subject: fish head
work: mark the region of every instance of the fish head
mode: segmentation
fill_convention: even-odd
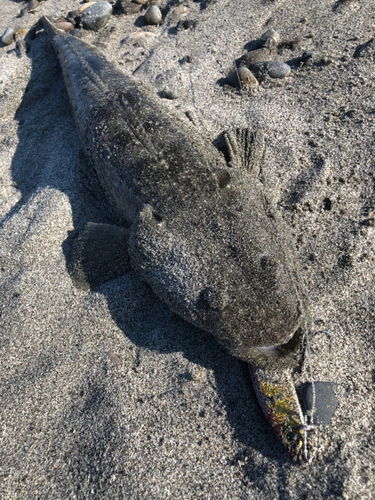
[[[290,265],[291,256],[286,251],[272,225],[263,217],[257,217],[249,232],[249,214],[238,216],[219,214],[205,222],[195,223],[190,213],[168,220],[163,220],[155,214],[150,206],[146,205],[133,229],[129,244],[131,264],[141,277],[170,308],[183,318],[198,327],[209,332],[235,356],[250,362],[253,358],[254,348],[270,348],[288,343],[303,322],[304,308],[296,276]]]

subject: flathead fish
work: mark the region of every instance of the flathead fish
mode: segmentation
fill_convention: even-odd
[[[252,375],[258,398],[272,423],[279,419],[277,432],[292,455],[299,456],[302,444],[302,416],[293,384],[288,375],[290,366],[296,363],[298,347],[295,340],[305,321],[305,302],[296,270],[288,233],[273,212],[264,187],[259,178],[259,165],[262,156],[264,137],[261,132],[245,129],[225,132],[226,156],[219,152],[187,118],[173,113],[164,107],[154,91],[144,84],[124,75],[93,46],[56,29],[48,19],[44,19],[44,27],[49,34],[60,62],[79,134],[107,197],[117,215],[120,227],[89,223],[76,242],[71,267],[76,283],[100,283],[114,263],[123,271],[131,267],[174,312],[192,324],[210,333],[233,355],[252,364]],[[291,403],[285,410],[280,405],[284,394]],[[104,243],[104,249],[97,242],[94,252],[90,246],[93,241]]]

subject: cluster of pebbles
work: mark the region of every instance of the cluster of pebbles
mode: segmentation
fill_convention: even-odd
[[[82,4],[79,9],[70,12],[64,17],[52,21],[58,29],[68,32],[72,35],[80,37],[80,29],[82,28],[87,30],[98,31],[105,27],[113,13],[133,14],[138,12],[142,14],[144,25],[159,25],[163,19],[163,14],[161,8],[162,0],[111,0],[109,1],[101,0],[97,2],[92,2],[88,1]],[[1,41],[4,46],[12,45],[20,37],[14,28],[8,27],[1,38]],[[28,13],[36,14],[41,0],[31,0],[21,9],[19,17],[23,17]]]
[[[105,27],[113,13],[117,13],[130,15],[138,13],[142,16],[144,24],[157,26],[161,24],[165,15],[169,13],[167,0],[101,0],[97,2],[85,2],[77,10],[69,12],[66,16],[52,21],[58,29],[68,32],[74,36],[81,37],[81,28],[88,30],[98,31]],[[252,42],[254,49],[241,56],[235,63],[235,69],[225,78],[224,83],[236,88],[252,87],[256,86],[268,76],[273,79],[283,79],[291,74],[291,66],[275,59],[275,54],[278,49],[291,45],[295,48],[301,42],[297,39],[292,41],[281,41],[280,36],[277,32],[271,29],[262,35],[259,40]],[[20,37],[13,28],[8,27],[1,39],[3,45],[10,45],[16,41],[18,49],[26,51],[27,47],[24,40],[16,40]],[[39,0],[31,0],[20,12],[21,17],[28,12],[35,13],[40,4]],[[176,27],[186,29],[191,26],[180,26],[181,20]],[[171,97],[165,95],[161,97],[174,98],[176,96]],[[186,24],[190,21],[182,21]]]
[[[235,69],[229,74],[224,83],[237,88],[242,88],[246,86],[256,86],[268,76],[273,79],[283,79],[290,75],[291,71],[291,67],[287,64],[273,59],[277,49],[291,45],[295,48],[302,42],[297,39],[289,42],[281,41],[280,36],[276,31],[271,29],[266,32],[257,40],[253,42],[258,47],[243,55],[235,61]]]

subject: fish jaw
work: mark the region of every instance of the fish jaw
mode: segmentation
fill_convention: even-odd
[[[289,368],[272,370],[264,369],[249,363],[249,368],[255,392],[259,403],[267,419],[270,423],[274,431],[279,437],[282,443],[293,459],[298,460],[303,457],[304,433],[304,423],[303,414],[300,406]]]

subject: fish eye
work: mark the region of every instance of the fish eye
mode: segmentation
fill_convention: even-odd
[[[221,305],[222,305],[222,298],[219,292],[211,287],[206,287],[205,289],[201,291],[199,298],[199,300],[204,308],[206,308],[210,309],[214,311],[218,311],[219,310]]]

